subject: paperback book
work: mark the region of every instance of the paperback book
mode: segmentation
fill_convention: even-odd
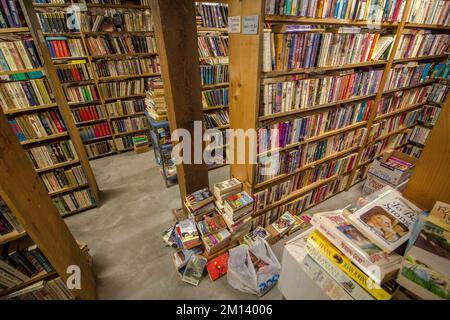
[[[395,250],[405,243],[410,237],[412,228],[417,217],[420,214],[421,210],[409,201],[404,198],[399,192],[391,188],[384,192],[375,200],[366,205],[352,214],[348,216],[349,221],[363,234],[375,243],[380,248],[389,253]]]

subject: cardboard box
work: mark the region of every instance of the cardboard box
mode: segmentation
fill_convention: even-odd
[[[417,159],[411,156],[409,156],[398,151],[390,151],[383,153],[383,155],[375,159],[371,165],[368,172],[395,187],[402,183],[406,180],[408,180],[417,161]],[[404,170],[399,169],[388,166],[385,162],[391,155],[399,159],[414,165],[411,168]]]
[[[374,192],[381,189],[386,186],[390,186],[400,191],[404,190],[409,180],[404,181],[398,185],[394,185],[370,173],[369,172],[365,183],[363,189],[363,193],[366,195],[372,194]]]

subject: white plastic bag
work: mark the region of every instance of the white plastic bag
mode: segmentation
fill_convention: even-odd
[[[281,266],[269,245],[265,240],[258,237],[251,247],[244,244],[229,250],[229,254],[227,280],[231,286],[240,291],[261,296],[268,292],[271,288],[275,286],[279,278]],[[251,256],[250,251],[259,261],[260,268],[255,268]]]

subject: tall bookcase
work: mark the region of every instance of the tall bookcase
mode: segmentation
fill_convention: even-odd
[[[77,131],[59,83],[54,81],[55,73],[53,68],[45,62],[45,54],[39,44],[40,42],[33,25],[33,16],[29,14],[28,4],[21,1],[14,2],[23,13],[23,27],[17,28],[4,28],[0,30],[2,37],[2,46],[12,46],[10,41],[28,41],[29,57],[33,57],[34,68],[22,70],[12,67],[10,59],[14,60],[17,68],[18,56],[13,55],[9,60],[5,57],[3,66],[1,86],[3,100],[1,105],[23,148],[38,174],[46,184],[48,192],[61,215],[67,216],[81,212],[95,207],[99,201],[99,190],[80,137]]]
[[[448,58],[444,51],[431,55],[396,58],[396,53],[402,46],[402,36],[413,30],[424,33],[448,34],[450,27],[407,22],[412,1],[404,1],[403,13],[390,21],[348,19],[350,7],[339,12],[341,19],[316,14],[317,6],[308,17],[302,16],[266,14],[269,10],[269,0],[229,0],[229,16],[240,16],[243,26],[240,34],[230,34],[230,111],[231,129],[258,130],[282,123],[340,109],[365,103],[365,116],[358,120],[333,127],[281,146],[269,143],[266,151],[257,150],[257,165],[251,162],[252,149],[246,145],[246,164],[233,164],[231,168],[232,176],[242,181],[246,191],[255,197],[254,225],[267,225],[288,209],[298,214],[363,180],[365,169],[378,154],[388,149],[400,149],[406,144],[409,130],[415,125],[415,114],[407,114],[419,110],[426,102],[426,98],[414,103],[405,102],[384,112],[381,107],[384,98],[395,95],[403,97],[410,91],[432,85],[436,80],[427,78],[415,83],[400,87],[388,87],[389,73],[397,66],[414,62],[441,61]],[[376,60],[367,59],[353,60],[350,64],[334,63],[317,63],[322,57],[317,56],[315,61],[304,61],[300,65],[294,64],[290,67],[277,67],[277,61],[271,61],[270,51],[283,43],[281,36],[271,44],[271,32],[285,36],[289,33],[308,34],[304,39],[313,39],[305,45],[289,40],[293,48],[313,47],[316,35],[326,33],[379,33],[378,39],[389,35],[392,39],[387,51]],[[275,151],[291,161],[292,167],[261,179],[257,173],[262,163],[276,163],[280,157],[274,160],[269,157]],[[249,19],[254,24],[255,15],[258,21],[256,34],[244,34],[245,20]],[[331,61],[339,61],[342,55],[352,53],[345,48],[355,50],[354,45],[340,47],[342,51],[331,53]],[[292,91],[279,95],[279,102],[271,99],[276,95],[278,87],[288,88],[288,82],[294,83]],[[296,50],[286,51],[286,59],[304,57]],[[323,3],[319,1],[304,1],[305,6],[296,10],[301,10],[314,3]],[[359,81],[356,86],[342,86],[345,90],[339,92],[342,83],[353,83]],[[267,112],[279,104],[283,109]],[[330,42],[323,47],[330,48],[336,43]],[[318,93],[312,102],[310,98],[314,92]],[[304,100],[287,100],[294,96]],[[365,32],[357,31],[353,27],[361,28]],[[382,123],[385,119],[393,122]],[[362,86],[362,78],[367,80]],[[367,79],[363,73],[369,73]],[[319,95],[325,93],[325,97]]]
[[[65,282],[69,276],[68,270],[69,266],[79,266],[82,288],[71,290],[72,297],[62,294],[61,289],[56,290],[59,294],[51,293],[52,299],[95,299],[97,295],[95,280],[87,257],[82,251],[48,195],[41,180],[28,159],[8,123],[5,115],[0,109],[0,147],[2,154],[0,161],[0,227],[10,226],[8,231],[0,233],[1,263],[1,269],[10,273],[14,282],[7,284],[5,289],[5,273],[2,273],[0,292],[0,299],[12,294],[19,294],[18,291],[24,289],[29,291],[30,286],[44,294],[49,292],[48,286],[53,286],[57,280],[59,286],[65,287]],[[34,298],[43,296],[38,294]]]
[[[197,29],[199,38],[200,60],[200,68],[202,83],[202,97],[204,117],[213,116],[229,115],[228,91],[229,81],[229,71],[228,73],[229,63],[228,54],[217,56],[206,56],[201,52],[202,40],[207,40],[207,38],[228,40],[227,0],[220,0],[208,1],[196,1],[197,19]],[[213,149],[212,153],[215,155],[216,151],[220,151],[217,163],[208,166],[209,170],[217,169],[226,165],[227,154],[229,151],[228,146],[224,143],[213,143],[208,147]],[[229,123],[221,123],[217,126],[212,127],[207,124],[207,120],[204,118],[205,128],[212,128],[220,130],[224,134],[225,130],[229,128]],[[223,141],[226,141],[225,135]]]
[[[148,80],[160,76],[159,58],[157,53],[149,4],[145,1],[117,1],[113,4],[100,4],[93,1],[68,1],[64,4],[44,3],[34,3],[33,7],[40,20],[40,26],[46,26],[43,35],[51,52],[48,63],[52,63],[58,70],[77,67],[84,68],[88,74],[82,81],[60,78],[65,88],[66,94],[70,90],[82,90],[83,86],[90,86],[91,96],[81,101],[73,101],[69,102],[76,124],[83,138],[90,160],[123,152],[133,150],[132,137],[136,135],[149,135],[150,131],[145,116],[145,99]],[[72,39],[77,42],[83,55],[76,55],[58,52],[58,41],[66,41]],[[53,12],[65,18],[74,17],[78,24],[72,30],[65,30],[66,26],[58,24],[58,15],[52,16]],[[120,45],[107,51],[97,50],[100,42],[112,44],[115,40]],[[96,17],[102,15],[107,16],[93,32]],[[76,12],[72,17],[67,12],[68,7]],[[107,28],[98,29],[106,24]],[[121,23],[122,29],[117,29]],[[88,22],[91,16],[95,17]]]

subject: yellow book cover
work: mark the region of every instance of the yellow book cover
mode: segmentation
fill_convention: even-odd
[[[352,263],[350,259],[348,258],[326,239],[318,230],[314,230],[309,236],[307,241],[315,247],[335,265],[338,267],[361,286],[365,290],[374,297],[379,300],[389,300],[391,299],[396,288],[392,288],[393,290],[388,291],[378,285]]]

